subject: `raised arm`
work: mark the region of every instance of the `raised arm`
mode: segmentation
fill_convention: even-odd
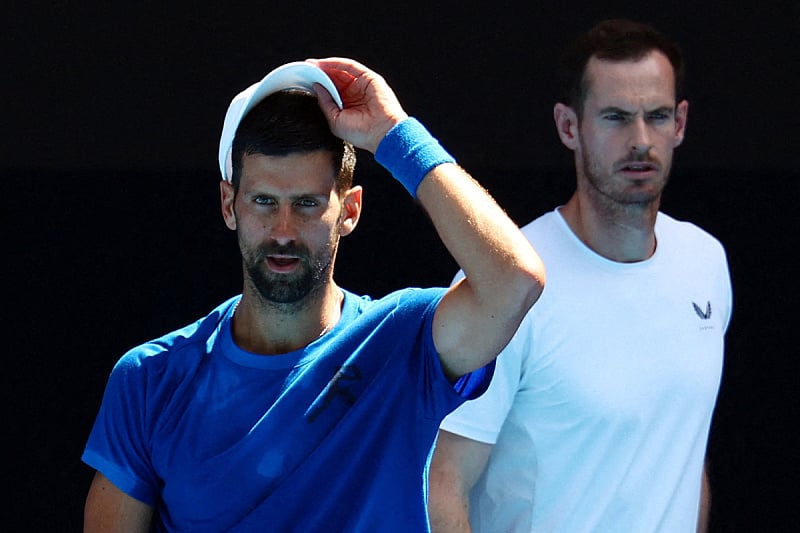
[[[543,264],[535,251],[513,222],[486,191],[459,166],[440,154],[446,154],[419,124],[410,119],[383,78],[355,61],[342,58],[331,58],[322,60],[310,60],[328,74],[341,94],[344,106],[340,110],[324,89],[319,88],[317,95],[335,134],[359,147],[381,156],[380,147],[384,160],[379,159],[419,201],[430,217],[442,241],[465,274],[465,279],[451,287],[438,307],[434,320],[434,341],[446,373],[452,379],[487,364],[498,354],[513,335],[525,314],[541,293],[545,277]],[[407,170],[420,159],[431,164],[431,168],[423,172],[419,179],[409,178]],[[400,150],[407,144],[411,147],[406,154]],[[392,145],[390,150],[383,141]]]

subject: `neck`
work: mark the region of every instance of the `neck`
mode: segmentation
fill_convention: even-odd
[[[246,286],[241,300],[234,314],[232,328],[234,340],[239,347],[250,352],[266,355],[278,355],[301,349],[317,339],[333,328],[340,318],[343,293],[332,281],[325,286],[307,296],[300,302],[289,304],[277,304],[265,301],[257,291]]]
[[[637,262],[650,258],[655,251],[656,241],[654,227],[659,205],[657,201],[642,205],[621,206],[617,204],[604,203],[576,192],[563,208],[561,212],[570,228],[581,241],[598,254],[613,261],[622,262]]]

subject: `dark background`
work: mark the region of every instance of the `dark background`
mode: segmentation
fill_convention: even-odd
[[[567,200],[573,185],[571,154],[559,144],[551,119],[555,57],[566,42],[601,18],[624,15],[653,23],[680,43],[688,59],[689,136],[679,150],[663,208],[671,215],[692,220],[716,235],[728,249],[736,299],[723,380],[709,447],[714,498],[712,529],[717,532],[798,531],[798,350],[795,342],[797,278],[798,116],[800,2],[769,1],[738,7],[709,7],[701,2],[664,2],[648,9],[637,2],[546,2],[454,2],[446,6],[420,2],[323,3],[296,1],[201,7],[190,4],[166,8],[155,2],[99,7],[65,1],[4,8],[3,137],[0,168],[9,250],[6,254],[6,339],[2,388],[7,414],[5,529],[15,531],[78,531],[91,472],[79,459],[112,365],[127,348],[196,319],[242,287],[238,251],[219,214],[217,147],[223,116],[233,95],[285,61],[334,55],[354,57],[385,76],[410,114],[420,117],[467,169],[489,189],[520,225]],[[352,290],[377,296],[404,285],[447,285],[456,269],[426,220],[401,188],[363,152],[355,180],[366,187],[364,216],[357,232],[343,241],[337,268],[337,282]]]

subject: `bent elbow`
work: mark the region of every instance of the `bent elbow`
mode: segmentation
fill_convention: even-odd
[[[520,295],[520,311],[523,316],[527,313],[538,300],[543,292],[546,282],[546,270],[542,260],[537,257],[531,260],[527,265],[520,269],[520,276],[519,287],[516,293]]]

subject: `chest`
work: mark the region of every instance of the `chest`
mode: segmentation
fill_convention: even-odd
[[[531,340],[531,356],[523,375],[523,389],[540,405],[556,405],[583,413],[596,413],[601,416],[639,417],[645,411],[675,399],[706,404],[715,397],[721,373],[725,323],[724,298],[708,283],[699,278],[667,283],[652,275],[596,275],[549,281],[546,297],[535,310]]]

